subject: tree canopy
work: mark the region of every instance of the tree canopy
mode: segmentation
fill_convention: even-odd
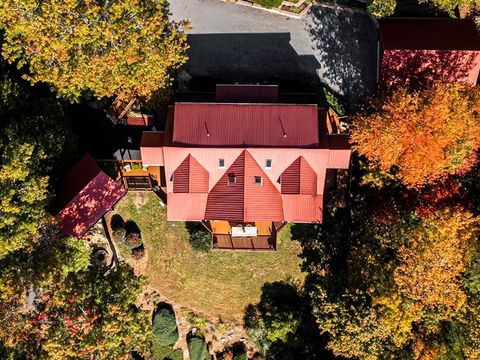
[[[477,0],[419,0],[419,4],[425,3],[431,5],[435,8],[439,10],[443,11],[453,17],[455,16],[455,10],[459,7],[463,7],[465,6],[473,8],[480,4]],[[373,0],[368,6],[368,11],[373,15],[378,18],[386,17],[392,15],[395,10],[397,2],[396,0]]]
[[[135,276],[130,268],[124,265],[107,275],[95,268],[90,267],[90,251],[85,242],[63,237],[54,227],[46,226],[41,230],[40,239],[31,250],[19,250],[0,261],[0,316],[4,319],[0,325],[0,348],[18,358],[22,354],[35,355],[39,358],[58,359],[90,359],[92,355],[100,359],[122,358],[134,350],[148,354],[148,348],[151,337],[151,330],[147,313],[139,310],[134,305],[143,288],[143,280]]]
[[[30,88],[21,82],[15,82],[5,75],[0,81],[0,149],[0,214],[0,259],[9,253],[23,247],[28,246],[35,237],[38,227],[45,214],[44,208],[48,201],[49,196],[48,187],[49,173],[62,154],[71,135],[67,120],[59,103],[49,98],[41,98],[33,95]]]
[[[467,211],[461,209],[439,210],[422,219],[413,214],[388,224],[377,224],[370,222],[354,224],[355,229],[345,254],[344,263],[324,249],[319,255],[326,261],[315,269],[319,280],[311,294],[313,308],[320,329],[330,336],[329,346],[336,355],[366,359],[396,359],[400,358],[431,359],[446,352],[449,345],[443,338],[444,325],[451,321],[463,318],[468,296],[464,289],[461,277],[469,267],[474,255],[478,254],[477,235],[479,219]]]
[[[85,94],[99,98],[122,94],[127,97],[140,97],[149,98],[154,92],[164,90],[172,81],[171,72],[179,67],[185,60],[186,38],[181,28],[186,24],[168,21],[168,2],[164,0],[85,1],[69,0],[64,1],[6,0],[0,3],[0,23],[4,25],[5,37],[2,54],[11,63],[16,62],[19,68],[28,65],[29,73],[25,77],[33,83],[44,82],[50,84],[56,89],[58,94],[70,100],[77,100]]]
[[[458,84],[448,84],[438,83],[429,89],[411,93],[404,89],[399,89],[386,99],[375,99],[372,103],[372,109],[356,116],[353,124],[352,139],[359,153],[367,158],[372,166],[384,173],[395,174],[406,186],[415,188],[441,179],[466,167],[466,162],[480,145],[480,89],[476,87],[465,87]]]

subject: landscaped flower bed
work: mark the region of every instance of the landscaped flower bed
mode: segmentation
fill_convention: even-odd
[[[282,4],[283,0],[252,0],[252,2],[257,4],[263,7],[268,8],[277,8]]]
[[[313,2],[310,0],[238,0],[238,2],[244,5],[252,4],[251,5],[271,10],[278,13],[286,16],[301,17],[308,9]]]

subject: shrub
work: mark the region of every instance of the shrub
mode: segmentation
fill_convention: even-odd
[[[263,7],[268,8],[275,8],[279,7],[282,3],[282,0],[251,0],[255,3]]]
[[[154,315],[153,322],[153,332],[158,343],[163,346],[174,345],[178,339],[178,334],[175,316],[173,309],[163,306],[159,307]]]
[[[114,214],[111,219],[110,222],[111,227],[113,231],[114,231],[120,228],[124,228],[125,227],[125,223],[121,215],[117,214]]]
[[[212,358],[208,351],[207,345],[204,340],[203,338],[197,337],[191,337],[188,341],[188,347],[190,358],[192,360],[211,360]]]
[[[133,249],[132,250],[132,257],[134,260],[138,260],[144,257],[145,253],[145,250],[143,244]]]
[[[186,227],[189,234],[189,242],[194,250],[199,251],[208,252],[211,248],[211,234],[205,229],[201,223],[195,222],[187,222]]]
[[[340,99],[333,92],[326,88],[323,88],[323,92],[325,97],[325,99],[329,106],[340,116],[342,116],[346,114],[345,108],[344,107]]]
[[[153,359],[156,360],[182,360],[184,359],[183,355],[183,351],[179,349],[175,350],[173,349],[171,345],[163,346],[159,344],[155,339],[152,344],[151,353],[152,351]]]
[[[130,233],[125,236],[124,240],[127,247],[132,250],[142,245],[142,241],[139,233]]]
[[[126,232],[125,228],[121,227],[113,231],[112,236],[114,241],[119,242],[125,241],[124,240],[126,235]]]
[[[217,360],[229,360],[227,359],[236,360],[248,360],[245,345],[241,342],[237,342],[221,351],[221,352],[217,353]]]

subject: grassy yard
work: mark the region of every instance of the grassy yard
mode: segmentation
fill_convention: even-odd
[[[261,288],[264,283],[288,278],[299,279],[303,277],[299,267],[299,259],[297,255],[300,250],[299,243],[290,240],[289,228],[283,230],[277,242],[277,252],[218,252],[200,253],[192,250],[188,241],[188,234],[182,222],[166,222],[166,209],[161,207],[157,198],[151,193],[137,193],[129,192],[116,207],[116,211],[126,220],[134,220],[140,228],[148,258],[145,271],[150,286],[173,302],[213,316],[217,316],[227,320],[234,320],[243,316],[245,307],[249,304],[258,302],[261,292]]]

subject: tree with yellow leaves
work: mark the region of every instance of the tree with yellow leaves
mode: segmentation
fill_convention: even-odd
[[[45,215],[44,209],[50,196],[48,189],[49,174],[53,167],[59,160],[71,135],[61,107],[57,101],[47,98],[40,99],[32,96],[30,88],[22,83],[13,81],[5,77],[0,79],[0,236],[0,259],[12,252],[31,244],[36,235],[37,229]]]
[[[370,360],[407,358],[424,360],[437,358],[448,350],[448,344],[442,337],[442,327],[444,323],[462,317],[468,299],[460,276],[465,273],[478,249],[477,231],[480,220],[464,209],[436,210],[423,219],[413,214],[388,224],[364,223],[354,223],[355,230],[349,243],[345,262],[338,261],[323,268],[315,275],[320,279],[311,293],[312,305],[320,330],[330,336],[328,346],[336,355]],[[479,319],[474,319],[468,326],[473,329],[474,324],[480,325]],[[478,287],[476,282],[469,287]]]
[[[410,93],[404,89],[398,90],[386,99],[377,99],[372,102],[372,112],[362,113],[355,117],[353,125],[352,138],[358,152],[367,158],[371,166],[385,174],[393,174],[408,187],[417,188],[440,179],[465,167],[466,160],[480,147],[480,88],[463,86],[458,84],[438,83],[424,91]]]
[[[419,305],[426,310],[438,313],[444,318],[451,316],[460,310],[466,301],[466,295],[463,290],[460,275],[465,272],[477,249],[477,243],[476,228],[479,224],[479,219],[468,212],[457,210],[446,210],[433,213],[422,221],[422,225],[409,233],[406,244],[398,250],[400,264],[396,269],[394,275],[395,282],[398,286],[401,294],[407,299]]]
[[[168,17],[168,2],[164,0],[125,0],[121,1],[71,0],[60,1],[52,0],[39,1],[33,0],[2,0],[0,4],[0,24],[4,24],[5,42],[2,49],[3,56],[11,63],[16,62],[19,68],[28,65],[29,73],[25,77],[33,83],[44,82],[52,85],[59,95],[70,100],[77,100],[83,95],[99,98],[122,94],[131,98],[148,98],[154,93],[168,87],[172,80],[172,72],[186,60],[186,35],[181,31],[185,23],[171,22]]]

